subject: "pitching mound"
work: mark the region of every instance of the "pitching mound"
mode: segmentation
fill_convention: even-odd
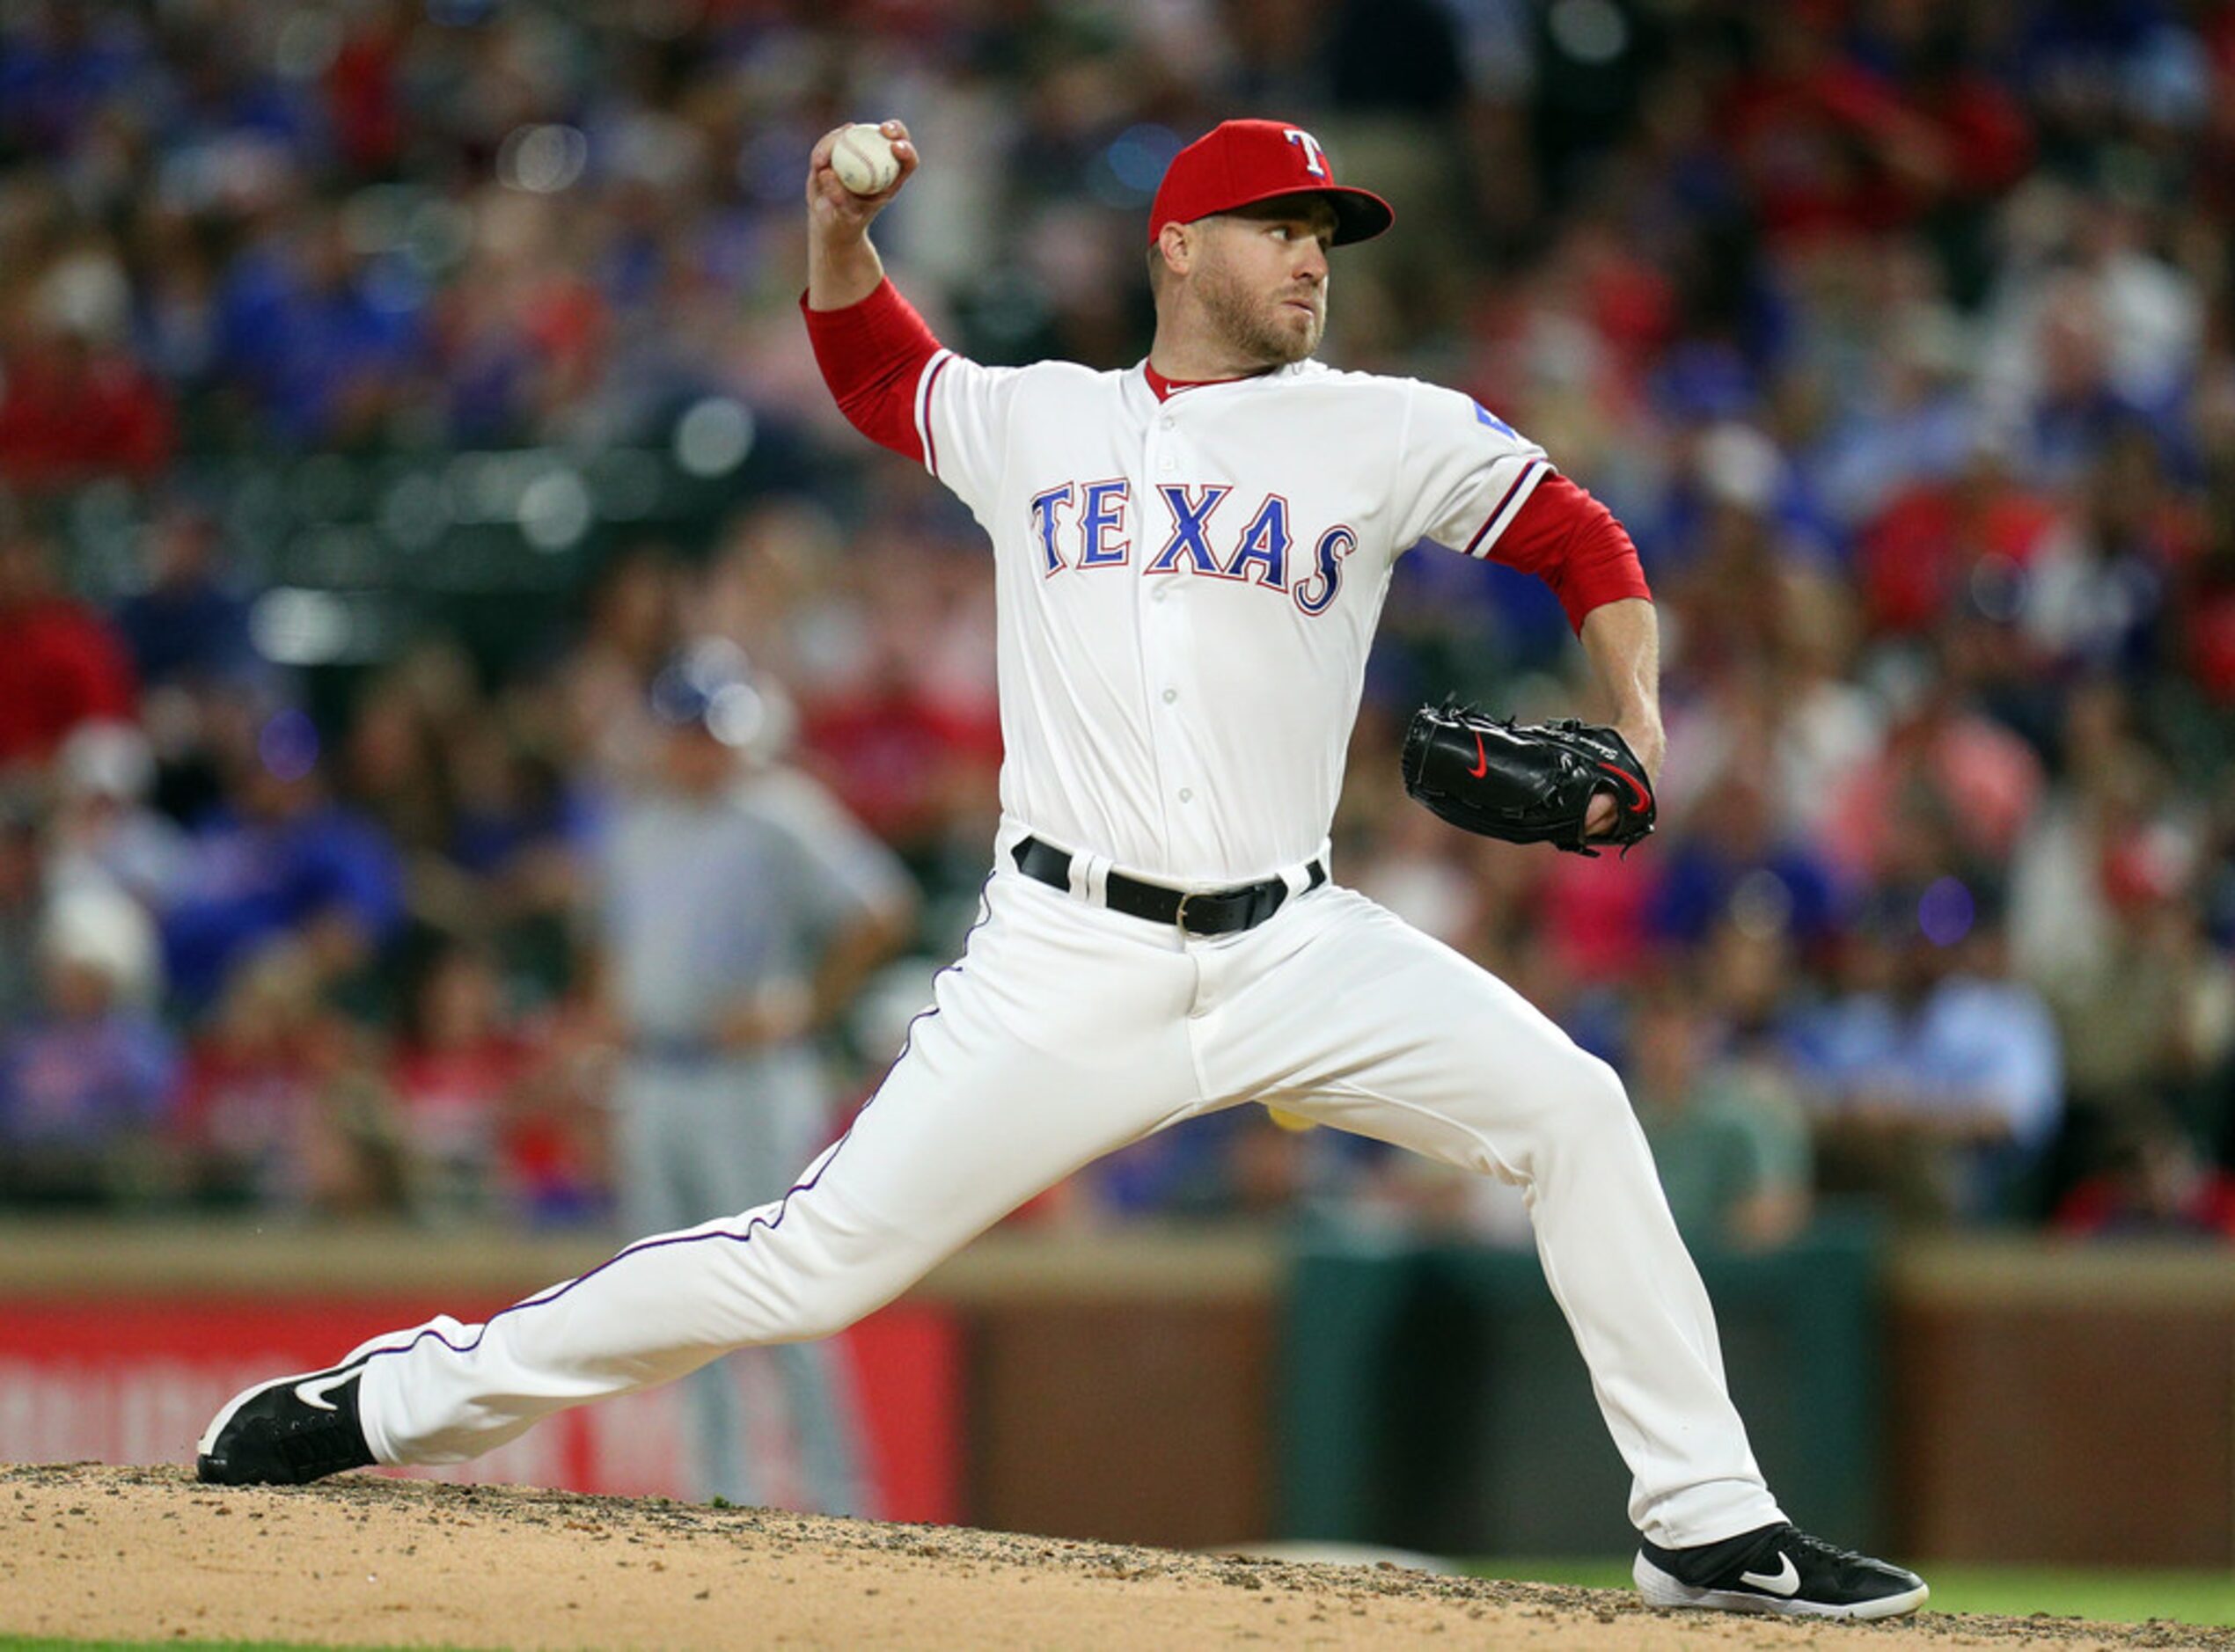
[[[1843,1646],[1879,1649],[2052,1643],[2058,1648],[2235,1647],[2232,1631],[1930,1614],[1890,1626],[1826,1626],[1649,1612],[1622,1592],[1450,1579],[1396,1571],[1198,1555],[974,1531],[355,1476],[303,1489],[221,1492],[196,1486],[182,1470],[76,1466],[0,1467],[0,1632],[90,1639],[244,1640],[464,1648],[700,1648],[711,1646],[1164,1648],[1257,1642],[1345,1648],[1533,1644],[1561,1648]]]

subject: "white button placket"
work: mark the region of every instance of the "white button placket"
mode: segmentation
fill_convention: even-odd
[[[1146,431],[1142,473],[1145,483],[1138,536],[1141,569],[1136,609],[1139,627],[1144,690],[1153,698],[1147,710],[1167,849],[1178,855],[1191,833],[1182,812],[1195,796],[1191,783],[1198,757],[1178,712],[1190,634],[1189,603],[1178,599],[1178,587],[1188,575],[1178,572],[1150,575],[1144,571],[1161,548],[1167,513],[1155,490],[1159,480],[1177,475],[1185,447],[1176,415],[1166,404],[1150,419]]]

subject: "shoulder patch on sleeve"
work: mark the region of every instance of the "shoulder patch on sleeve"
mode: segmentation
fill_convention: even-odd
[[[1477,401],[1472,404],[1477,423],[1494,429],[1509,439],[1518,442],[1521,438],[1516,431],[1507,422]]]

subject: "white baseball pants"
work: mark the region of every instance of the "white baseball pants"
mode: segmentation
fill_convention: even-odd
[[[982,918],[874,1100],[779,1202],[629,1246],[605,1264],[469,1327],[446,1318],[369,1342],[359,1406],[371,1450],[383,1463],[452,1463],[495,1448],[559,1408],[674,1379],[735,1348],[826,1336],[892,1299],[937,1262],[1031,1195],[1114,1148],[1197,1115],[1256,1100],[1522,1185],[1548,1279],[1584,1354],[1607,1424],[1633,1476],[1630,1517],[1657,1545],[1709,1543],[1780,1519],[1727,1393],[1711,1305],[1670,1217],[1643,1137],[1616,1075],[1496,978],[1358,894],[1330,884],[1298,897],[1255,931],[1206,939],[1096,906],[1004,868],[989,881]]]

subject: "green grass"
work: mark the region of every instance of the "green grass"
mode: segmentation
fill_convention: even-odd
[[[348,1648],[306,1643],[297,1641],[60,1641],[33,1634],[0,1634],[0,1652],[177,1652],[177,1648],[192,1648],[192,1652],[348,1652]],[[465,1648],[434,1648],[434,1652],[465,1652]],[[377,1652],[371,1647],[363,1652]]]
[[[236,1641],[216,1642],[170,1641],[150,1641],[58,1640],[0,1634],[0,1652],[154,1652],[154,1648],[191,1646],[194,1652],[335,1652],[333,1648],[267,1641]]]
[[[0,1652],[159,1652],[187,1646],[194,1652],[338,1652],[333,1646],[264,1641],[211,1641],[170,1640],[150,1641],[107,1640],[67,1640],[19,1636],[0,1633]],[[453,1648],[437,1652],[459,1652]]]
[[[2162,1618],[2197,1625],[2235,1625],[2235,1573],[2223,1571],[2084,1570],[2059,1568],[1952,1566],[1919,1565],[1932,1591],[1929,1610],[2026,1616],[2037,1612],[2114,1622]],[[1470,1561],[1466,1569],[1481,1576],[1612,1588],[1630,1587],[1629,1566],[1625,1561],[1499,1559]]]

